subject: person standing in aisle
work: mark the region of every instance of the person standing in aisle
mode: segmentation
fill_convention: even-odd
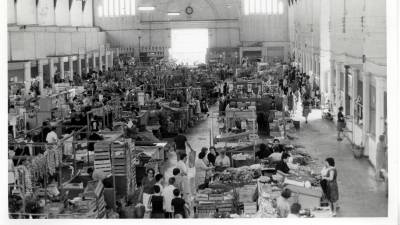
[[[178,160],[179,158],[179,156],[184,153],[186,153],[186,147],[187,145],[190,149],[191,148],[190,144],[187,142],[187,138],[186,137],[183,133],[183,131],[181,128],[179,131],[179,134],[175,137],[174,142],[175,142],[175,146],[177,157]]]
[[[165,200],[161,193],[160,187],[157,185],[155,185],[154,188],[154,194],[150,197],[148,205],[148,208],[152,210],[151,211],[150,218],[156,218],[160,219],[165,217],[164,210]]]
[[[327,158],[325,161],[325,165],[327,168],[327,174],[323,179],[327,180],[326,189],[327,187],[327,197],[330,203],[331,211],[333,217],[337,216],[336,215],[337,209],[337,202],[339,198],[338,186],[337,181],[337,171],[335,167],[335,162],[333,158]]]
[[[168,183],[169,183],[167,187],[164,188],[163,195],[165,202],[164,206],[165,212],[165,218],[172,218],[172,209],[171,204],[172,200],[174,197],[173,190],[175,190],[176,189],[174,185],[175,185],[175,179],[174,177],[170,177]]]
[[[164,178],[162,174],[157,174],[155,177],[155,182],[156,180],[155,186],[157,186],[160,188],[160,192],[162,195],[164,185],[163,182],[164,184],[164,179],[162,178]]]
[[[176,219],[178,214],[182,215],[183,218],[188,218],[186,217],[185,208],[185,204],[186,204],[185,200],[181,198],[180,193],[181,192],[177,189],[175,189],[173,190],[174,198],[171,202],[172,210],[174,215],[174,219],[175,217]]]
[[[382,180],[381,176],[380,175],[381,170],[384,169],[385,159],[386,152],[385,141],[385,137],[384,135],[380,135],[379,137],[379,141],[377,145],[376,162],[376,176],[375,176],[377,180]]]
[[[303,103],[303,117],[305,117],[305,123],[308,123],[308,117],[309,115],[311,110],[310,109],[310,103],[309,96],[307,95],[305,95]]]
[[[343,131],[346,126],[345,118],[343,114],[343,108],[341,105],[339,108],[339,111],[337,115],[337,139],[338,141],[342,141],[341,135],[339,134],[343,134]]]
[[[202,152],[200,152],[198,158],[195,162],[195,170],[196,168],[195,175],[195,189],[197,190],[199,186],[205,183],[206,175],[207,171],[208,171],[214,168],[212,167],[208,167],[206,164],[206,157],[205,159],[206,153]]]
[[[150,195],[154,193],[154,186],[156,182],[155,178],[154,177],[155,172],[154,169],[151,168],[147,170],[147,174],[146,175],[142,180],[141,185],[142,185],[143,197],[142,196],[143,200],[142,202],[147,208],[147,204],[149,200],[150,196]],[[145,209],[148,210],[148,208]]]

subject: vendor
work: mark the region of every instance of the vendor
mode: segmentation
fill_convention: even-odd
[[[224,150],[223,149],[220,153],[219,157],[218,155],[215,161],[215,165],[218,166],[224,167],[228,167],[232,166],[230,164],[230,160],[228,156],[226,156],[226,151]]]
[[[56,133],[56,127],[51,127],[51,131],[47,134],[46,139],[47,143],[51,144],[53,143],[57,143],[58,141],[58,137]]]
[[[89,141],[88,146],[88,151],[94,151],[94,148],[95,142],[89,142],[92,141],[99,141],[104,139],[103,137],[93,130],[88,138]]]
[[[201,185],[205,183],[206,179],[206,172],[210,170],[214,168],[212,167],[208,167],[205,162],[206,160],[205,156],[207,155],[203,152],[200,152],[198,158],[195,162],[195,166],[196,170],[195,175],[195,185],[196,189]]]
[[[281,160],[276,166],[275,168],[277,171],[282,173],[286,175],[290,173],[290,169],[287,164],[288,160],[290,156],[288,153],[282,153]]]
[[[256,152],[256,157],[259,159],[265,159],[267,158],[273,153],[271,148],[268,148],[266,144],[262,143],[259,148],[260,148],[259,151]]]

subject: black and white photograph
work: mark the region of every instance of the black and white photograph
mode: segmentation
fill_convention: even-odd
[[[309,224],[322,220],[334,224],[399,224],[398,148],[398,123],[399,51],[399,2],[394,0],[5,0],[0,3],[4,22],[1,32],[1,104],[3,120],[2,141],[8,152],[8,160],[7,189],[4,183],[2,210],[6,223],[51,220],[56,223],[69,219],[71,224],[86,219],[115,219],[107,224],[126,219],[161,219],[167,224],[178,219],[205,221],[250,223]],[[4,139],[7,120],[8,143]]]

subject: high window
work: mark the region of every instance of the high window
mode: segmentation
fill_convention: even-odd
[[[284,12],[284,5],[283,0],[242,0],[243,7],[243,11],[245,15],[282,15]]]
[[[136,14],[136,0],[99,0],[99,4],[97,9],[98,11],[98,16],[101,17],[116,17],[127,16],[131,16]]]

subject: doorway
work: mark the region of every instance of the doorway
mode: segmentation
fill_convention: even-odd
[[[171,29],[171,47],[169,51],[170,57],[171,59],[175,60],[177,64],[194,65],[201,64],[206,62],[206,55],[209,42],[208,29]]]

